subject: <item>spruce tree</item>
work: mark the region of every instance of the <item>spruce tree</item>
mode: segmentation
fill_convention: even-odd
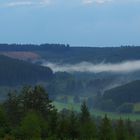
[[[105,116],[102,120],[99,128],[99,132],[98,136],[99,140],[114,140],[113,129],[111,123],[111,122],[107,116],[106,114]]]
[[[2,109],[4,108],[0,106],[0,139],[1,139],[7,134],[10,132],[10,127],[9,126],[7,117],[4,109]]]
[[[38,85],[38,86],[33,87],[35,88],[29,87],[28,87],[23,90],[25,92],[22,92],[21,99],[22,100],[25,112],[32,110],[39,112],[45,116],[46,117],[48,117],[49,114],[54,108],[51,103],[52,103],[48,96],[48,94],[42,86]]]
[[[68,125],[69,127],[68,116],[67,118],[66,114],[62,113],[61,115],[60,113],[59,119],[58,128],[57,135],[60,140],[65,140],[69,138],[69,130]]]
[[[10,92],[8,93],[8,97],[6,101],[4,103],[4,107],[8,118],[10,123],[11,123],[12,126],[14,126],[18,123],[19,123],[20,120],[23,114],[23,111],[21,107],[21,103],[19,98],[16,94],[16,91],[12,92]]]
[[[127,140],[133,140],[135,137],[135,135],[132,124],[130,119],[128,119],[125,124],[127,136],[126,134],[127,138]]]
[[[77,117],[74,112],[75,111],[71,111],[71,113],[69,119],[69,124],[68,128],[69,126],[68,130],[70,139],[73,140],[77,138],[78,138],[79,134],[78,129],[78,121]]]
[[[84,101],[81,106],[80,122],[81,121],[83,123],[88,122],[91,118],[90,117],[90,113],[87,106],[85,101]]]
[[[124,121],[120,118],[117,123],[116,129],[115,133],[116,131],[116,140],[127,140],[126,134],[127,135],[124,123]]]
[[[80,123],[79,121],[80,125],[80,139],[82,140],[86,140],[95,139],[96,137],[96,127],[94,122],[95,121],[91,119],[90,113],[87,106],[85,100],[81,106]]]

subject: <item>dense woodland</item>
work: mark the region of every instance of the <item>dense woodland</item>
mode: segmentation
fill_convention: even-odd
[[[26,62],[14,59],[9,58],[1,55],[0,58],[0,85],[3,86],[14,86],[28,84],[34,84],[40,81],[48,81],[53,78],[53,73],[51,69],[46,67],[43,67]]]
[[[140,102],[140,80],[137,80],[120,86],[118,86],[114,88],[107,90],[101,95],[100,93],[95,96],[94,99],[88,101],[90,105],[105,111],[115,111],[119,113],[140,113],[140,111],[139,110],[135,111],[134,109],[136,104]]]
[[[140,54],[139,56],[140,48],[140,47],[136,46],[130,46],[112,47],[106,47],[102,48],[98,47],[74,47],[76,46],[70,47],[69,45],[59,44],[43,44],[39,45],[27,44],[0,44],[0,51],[28,51],[35,52],[40,55],[41,55],[43,59],[54,62],[71,63],[76,63],[84,61],[92,62],[96,63],[103,62],[118,62],[130,60],[136,60],[140,59]]]
[[[42,86],[34,86],[36,87],[27,86],[22,88],[19,95],[16,94],[16,91],[12,91],[8,93],[7,101],[6,99],[2,104],[1,102],[0,111],[0,138],[6,140],[139,140],[140,138],[139,134],[140,130],[138,128],[136,129],[135,125],[140,123],[138,122],[131,122],[128,117],[128,120],[122,120],[121,118],[118,120],[110,120],[105,114],[104,118],[96,118],[90,115],[86,102],[83,102],[81,106],[81,113],[74,112],[73,110],[65,110],[58,112],[55,107],[52,103],[53,103],[49,98],[48,94]]]
[[[133,106],[135,103],[139,103],[140,101],[140,80],[136,80],[138,81],[134,81],[124,85],[116,87],[112,89],[105,91],[105,92],[102,98],[106,101],[110,101],[110,106],[112,101],[112,109],[115,108],[113,109],[117,108],[119,110],[117,111],[123,112],[127,112],[125,113],[130,112],[128,113],[133,112]],[[136,112],[139,113],[140,113],[140,112]]]
[[[127,102],[134,103],[139,102],[140,96],[139,92],[140,90],[140,80],[136,80],[138,81],[134,81],[130,83],[114,88],[106,91],[103,98],[107,99],[111,99],[115,102],[116,100],[116,104],[119,105],[123,103],[124,101]],[[125,96],[127,93],[128,97]]]

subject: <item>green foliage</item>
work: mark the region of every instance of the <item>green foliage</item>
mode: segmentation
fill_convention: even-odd
[[[75,111],[72,111],[69,118],[69,122],[68,131],[68,135],[71,140],[74,140],[78,138],[79,136],[79,129],[78,131],[79,124],[78,119],[74,112]]]
[[[27,140],[28,139],[32,139],[41,140],[41,136],[43,129],[43,128],[46,123],[41,116],[34,112],[29,112],[23,119],[21,122],[20,128],[19,130],[23,137],[23,139]],[[47,134],[47,131],[46,132]]]
[[[35,111],[39,113],[40,113],[47,118],[48,117],[49,117],[50,112],[54,110],[54,108],[51,102],[51,100],[49,100],[48,94],[46,92],[44,88],[40,86],[36,86],[33,88],[29,86],[30,87],[25,87],[21,90],[21,94],[17,96],[18,95],[12,94],[13,93],[8,94],[8,99],[5,101],[4,106],[5,109],[7,114],[9,114],[8,117],[8,118],[13,126],[18,123],[19,123],[23,116],[29,111]]]
[[[87,106],[85,100],[81,106],[80,122],[80,138],[81,140],[85,140],[86,138],[86,140],[95,139],[96,137],[96,127],[94,122],[91,118],[90,113]]]
[[[51,137],[53,135],[57,133],[58,125],[58,113],[56,109],[54,109],[49,113],[48,122],[49,136]]]
[[[15,140],[15,137],[10,135],[4,135],[6,136],[2,139],[5,140]]]
[[[119,120],[118,120],[116,128],[116,139],[119,140],[127,140],[127,135],[124,123],[122,119],[121,119]]]
[[[105,114],[105,116],[102,120],[101,124],[100,125],[98,137],[99,137],[99,140],[114,140],[114,135],[111,123],[107,116]]]
[[[22,115],[21,103],[18,96],[17,96],[15,91],[13,92],[8,93],[8,97],[4,104],[4,108],[5,108],[7,115],[8,113],[8,118],[10,121],[10,122],[13,126],[20,121],[20,119]]]
[[[127,113],[121,113],[111,112],[105,111],[98,109],[94,108],[96,109],[90,109],[91,116],[92,115],[94,115],[96,117],[104,117],[106,113],[107,115],[110,119],[117,120],[121,117],[124,121],[125,120],[129,118],[131,121],[135,121],[139,120],[140,116],[140,114],[129,113],[125,114]],[[64,108],[70,110],[73,108],[73,110],[79,113],[80,111],[80,104],[71,103],[70,101],[66,104],[67,103],[62,103],[58,101],[55,101],[53,102],[54,106],[59,110],[57,111],[62,111]]]
[[[68,133],[69,129],[68,128],[69,124],[67,116],[65,114],[61,114],[59,119],[58,128],[58,135],[57,133],[58,136],[61,140],[68,139],[69,131]]]
[[[40,113],[47,115],[47,113],[51,110],[53,110],[53,107],[51,103],[51,99],[50,101],[48,95],[45,90],[42,86],[35,86],[34,88],[30,87],[28,87],[24,88],[22,92],[24,93],[20,95],[23,97],[21,97],[23,104],[24,110],[26,111],[30,110],[34,110],[38,112],[42,112]]]
[[[133,126],[132,127],[132,123],[129,118],[128,120],[127,118],[126,124],[125,122],[125,127],[127,135],[127,140],[136,140],[136,138]]]
[[[134,103],[134,113],[139,113],[140,115],[140,103],[136,103],[135,105]]]
[[[88,121],[92,118],[90,118],[90,113],[87,106],[85,101],[84,101],[81,106],[80,122],[81,121],[83,123]]]
[[[4,109],[2,109],[4,108],[0,106],[0,138],[2,138],[7,134],[10,132],[9,124],[8,121],[7,116]]]
[[[107,115],[101,120],[101,123],[99,123],[100,119],[95,119],[91,116],[88,108],[85,101],[81,104],[81,112],[79,113],[72,111],[66,109],[61,112],[59,112],[53,107],[51,102],[46,92],[43,87],[39,86],[31,87],[24,87],[21,91],[20,95],[9,94],[8,98],[3,104],[0,108],[0,139],[9,140],[48,140],[136,140],[136,135],[130,120],[127,120],[125,124],[120,118],[116,125],[110,121]],[[112,123],[115,128],[115,132],[113,128]],[[17,123],[16,121],[17,118]]]
[[[96,127],[94,121],[88,121],[90,122],[86,122],[82,124],[82,122],[79,123],[81,123],[80,126],[80,138],[81,140],[85,140],[96,139],[97,138],[97,134]]]
[[[0,127],[6,127],[8,124],[8,122],[6,114],[4,109],[1,105],[0,107]]]

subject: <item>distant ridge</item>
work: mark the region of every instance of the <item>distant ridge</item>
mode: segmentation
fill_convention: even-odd
[[[140,60],[140,47],[136,46],[131,46],[111,47],[79,47],[70,47],[70,45],[60,44],[43,44],[39,45],[29,44],[0,44],[0,53],[3,52],[17,52],[15,51],[22,52],[29,52],[36,53],[36,55],[39,55],[41,59],[44,59],[48,61],[60,63],[77,63],[85,61],[95,63],[100,63],[104,62],[109,63],[116,63],[124,61],[136,60]]]
[[[0,51],[32,51],[51,49],[51,48],[58,49],[59,48],[60,49],[64,49],[69,47],[69,45],[61,44],[42,44],[38,45],[32,44],[0,44]]]

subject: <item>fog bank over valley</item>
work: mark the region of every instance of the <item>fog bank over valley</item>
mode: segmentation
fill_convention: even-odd
[[[71,73],[76,72],[85,72],[96,73],[105,72],[120,73],[124,73],[135,72],[140,70],[140,60],[137,60],[133,61],[129,61],[118,63],[103,63],[95,64],[88,62],[82,62],[75,64],[65,64],[55,63],[44,61],[43,61],[41,65],[44,66],[50,67],[53,71],[54,72],[67,72]]]

